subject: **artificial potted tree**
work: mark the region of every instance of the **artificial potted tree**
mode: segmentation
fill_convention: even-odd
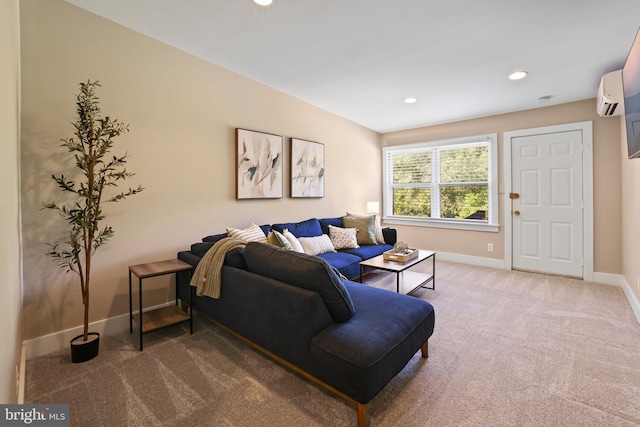
[[[97,356],[99,347],[99,334],[95,332],[89,333],[89,312],[92,257],[98,248],[109,241],[115,231],[109,226],[102,224],[105,217],[102,208],[104,204],[120,201],[143,190],[140,186],[108,195],[107,191],[118,187],[118,183],[135,175],[125,169],[127,154],[120,156],[108,156],[114,144],[114,138],[128,131],[129,126],[107,116],[102,118],[96,90],[100,85],[98,81],[89,81],[80,83],[80,91],[76,96],[76,120],[72,123],[75,137],[62,139],[62,144],[74,158],[76,168],[70,176],[52,174],[52,178],[63,193],[70,196],[70,200],[60,203],[53,202],[45,204],[44,208],[56,211],[66,220],[69,228],[66,238],[50,243],[47,254],[56,260],[61,268],[78,275],[84,310],[84,333],[71,340],[71,356],[74,363],[87,361]]]

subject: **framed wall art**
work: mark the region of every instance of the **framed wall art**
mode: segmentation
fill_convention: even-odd
[[[283,136],[236,128],[236,199],[258,199],[283,198]]]
[[[291,197],[324,197],[325,193],[325,159],[324,144],[295,138],[291,138]]]

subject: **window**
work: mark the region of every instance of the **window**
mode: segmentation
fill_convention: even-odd
[[[384,207],[385,222],[493,231],[498,231],[497,180],[497,151],[496,142],[497,136],[493,134],[460,139],[387,147],[383,147]]]

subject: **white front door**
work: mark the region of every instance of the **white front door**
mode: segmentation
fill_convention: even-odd
[[[563,132],[538,134],[511,138],[512,166],[512,191],[511,189],[513,238],[512,245],[512,268],[583,278],[583,151],[582,132],[577,130]]]

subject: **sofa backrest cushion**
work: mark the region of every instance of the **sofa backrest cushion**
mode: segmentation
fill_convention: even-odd
[[[264,224],[266,225],[261,225],[259,226],[262,230],[264,233],[264,234],[268,236],[268,235],[272,230],[271,225],[269,224]]]
[[[328,226],[331,225],[335,227],[343,227],[343,222],[341,217],[336,217],[332,218],[323,218],[319,219],[319,224],[320,222],[321,229],[324,234],[330,235]]]
[[[223,234],[218,234],[207,236],[202,239],[203,242],[215,243],[220,240],[224,238],[229,237],[227,233],[221,233]]]
[[[224,261],[224,265],[227,265],[245,270],[249,270],[248,269],[244,255],[244,248],[234,248],[228,252],[225,256]]]
[[[201,243],[196,243],[191,245],[191,252],[199,257],[203,257],[208,250],[215,244],[211,242],[203,242]]]
[[[270,245],[256,242],[248,242],[244,254],[249,271],[302,288],[318,292],[322,298],[328,310],[336,322],[343,322],[352,317],[355,312],[354,306],[349,294],[335,270],[323,259],[305,254],[287,250]]]
[[[296,223],[286,223],[272,224],[272,229],[276,230],[281,233],[284,233],[284,230],[287,229],[296,237],[312,237],[319,236],[323,234],[318,218],[312,218],[310,219]]]
[[[225,254],[224,264],[243,269],[247,270],[246,262],[244,256],[244,248],[235,248]],[[191,245],[191,252],[199,258],[201,258],[213,247],[215,243],[211,242],[203,242]]]

